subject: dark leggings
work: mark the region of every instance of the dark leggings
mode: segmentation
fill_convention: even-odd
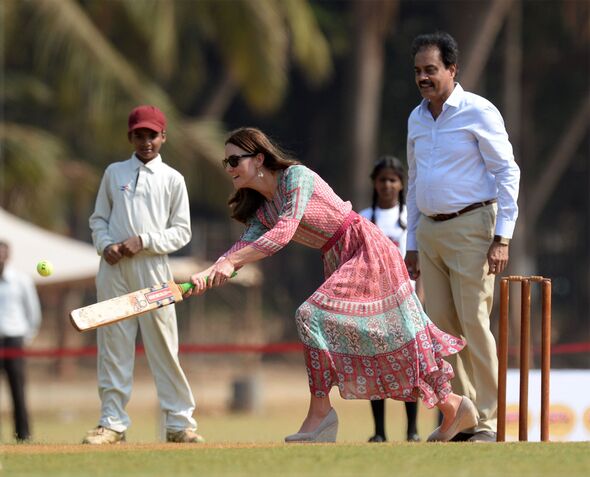
[[[375,435],[381,436],[385,439],[386,438],[385,429],[385,400],[370,400],[375,426]],[[409,437],[417,433],[417,411],[418,407],[416,402],[405,402],[405,407],[407,419],[407,431],[406,435]]]

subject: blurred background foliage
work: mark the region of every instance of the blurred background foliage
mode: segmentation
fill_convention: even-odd
[[[231,190],[220,165],[225,134],[235,127],[250,125],[262,128],[322,176],[358,210],[369,205],[371,185],[368,176],[373,161],[383,152],[405,157],[406,118],[420,100],[414,81],[410,45],[415,35],[439,29],[448,31],[458,40],[461,51],[459,80],[465,88],[489,98],[502,111],[522,172],[519,221],[511,250],[511,273],[540,274],[554,278],[555,341],[561,342],[590,340],[589,166],[590,138],[590,2],[583,0],[4,0],[0,3],[2,115],[0,119],[0,206],[21,217],[67,235],[89,241],[87,221],[105,165],[127,158],[131,152],[126,136],[127,112],[137,104],[153,103],[165,111],[169,120],[169,139],[162,154],[166,161],[186,175],[195,229],[193,244],[184,251],[211,260],[226,249],[241,229],[227,219],[226,200]],[[322,272],[317,253],[294,245],[264,263],[267,313],[288,323],[296,306],[321,282]]]

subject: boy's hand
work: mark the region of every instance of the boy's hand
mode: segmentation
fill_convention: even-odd
[[[121,243],[121,248],[120,250],[123,255],[127,257],[132,257],[138,253],[143,249],[143,244],[141,239],[138,235],[130,238]]]
[[[117,244],[112,244],[106,247],[103,251],[103,256],[106,261],[109,265],[114,265],[120,261],[123,256],[121,252],[121,244],[115,243]]]

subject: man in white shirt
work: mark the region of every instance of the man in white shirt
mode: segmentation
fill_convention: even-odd
[[[33,281],[27,276],[14,269],[7,266],[10,251],[8,243],[0,240],[0,368],[6,372],[12,397],[15,434],[17,441],[25,441],[31,438],[28,414],[26,406],[25,391],[25,362],[22,354],[25,346],[31,342],[36,335],[41,322],[41,313],[38,296]]]
[[[407,152],[409,171],[408,196],[408,233],[406,263],[411,279],[422,277],[426,298],[426,310],[433,322],[443,330],[466,339],[468,345],[460,354],[449,357],[455,371],[454,388],[474,401],[479,411],[479,422],[467,440],[481,442],[496,442],[497,380],[497,363],[496,344],[490,329],[489,317],[492,306],[495,275],[502,273],[508,262],[508,250],[518,213],[517,202],[520,175],[502,117],[494,105],[484,98],[464,91],[455,80],[458,69],[458,50],[456,42],[449,34],[440,32],[416,37],[412,47],[416,83],[424,100],[410,114],[408,125]]]
[[[186,245],[191,237],[189,202],[185,182],[181,174],[163,162],[159,152],[166,139],[166,120],[164,114],[154,106],[146,105],[134,109],[128,117],[128,138],[135,152],[128,160],[112,164],[106,169],[98,193],[94,212],[89,221],[95,247],[102,258],[96,280],[98,301],[105,300],[170,280],[172,276],[167,255]],[[188,382],[178,360],[178,331],[174,306],[168,306],[133,319],[97,329],[98,359],[98,387],[102,406],[98,426],[88,432],[82,443],[89,444],[115,444],[125,440],[125,432],[131,422],[125,408],[131,396],[136,338],[140,330],[149,365],[154,377],[161,409],[165,414],[167,442],[202,442],[203,438],[196,432],[197,424],[193,417],[195,402]]]

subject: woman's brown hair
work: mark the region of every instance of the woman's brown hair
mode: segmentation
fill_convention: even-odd
[[[264,157],[263,165],[267,170],[274,171],[283,170],[293,165],[300,164],[300,162],[292,158],[269,139],[263,132],[256,128],[244,127],[232,131],[224,144],[232,144],[240,148],[249,153],[261,153]],[[239,222],[246,223],[255,213],[258,208],[264,203],[265,199],[263,195],[253,189],[247,188],[243,188],[236,191],[230,198],[227,204],[232,208],[231,217]]]

